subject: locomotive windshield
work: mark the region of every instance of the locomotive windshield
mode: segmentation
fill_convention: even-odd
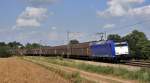
[[[127,46],[127,44],[117,44],[114,46]]]
[[[115,43],[115,46],[127,46],[129,45],[125,42],[120,42],[122,43]]]

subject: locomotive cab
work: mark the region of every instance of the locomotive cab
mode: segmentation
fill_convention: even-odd
[[[115,51],[116,55],[128,55],[129,54],[128,45],[126,42],[123,42],[119,43],[115,43]]]
[[[128,43],[126,42],[120,42],[118,43],[119,42],[115,43],[115,54],[117,58],[120,58],[125,59],[129,57],[128,54],[129,56],[129,50]]]

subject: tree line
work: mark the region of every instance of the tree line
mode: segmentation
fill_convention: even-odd
[[[131,54],[132,58],[139,59],[150,59],[150,40],[148,40],[148,39],[144,33],[137,30],[133,30],[133,31],[125,36],[121,37],[120,35],[116,34],[112,34],[108,35],[108,39],[111,40],[115,41],[116,42],[127,41],[129,45],[130,52],[130,56]]]
[[[43,45],[41,45],[37,43],[28,43],[25,45],[24,45],[19,42],[13,41],[15,42],[4,43],[6,42],[0,42],[0,57],[8,57],[13,56],[11,54],[11,50],[16,49],[22,49],[26,48],[27,49],[38,48],[42,46]]]

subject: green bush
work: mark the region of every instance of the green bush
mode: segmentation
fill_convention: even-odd
[[[81,83],[82,81],[82,79],[79,72],[74,72],[73,74],[72,72],[71,78],[73,78],[73,83]]]
[[[11,55],[9,51],[9,48],[7,47],[0,47],[0,56],[1,58],[10,57]]]

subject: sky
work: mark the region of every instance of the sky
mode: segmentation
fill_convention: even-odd
[[[22,43],[23,44],[36,42],[34,43],[40,43],[46,45],[57,45],[66,44],[68,40],[67,37],[67,32],[72,32],[70,33],[69,34],[69,40],[76,39],[80,41],[81,42],[96,40],[100,37],[95,34],[95,33],[100,32],[106,32],[108,36],[108,34],[118,34],[122,36],[124,36],[130,33],[131,31],[136,29],[145,33],[148,39],[150,39],[150,0],[1,0],[0,3],[0,41],[2,42],[6,42],[17,41]]]

